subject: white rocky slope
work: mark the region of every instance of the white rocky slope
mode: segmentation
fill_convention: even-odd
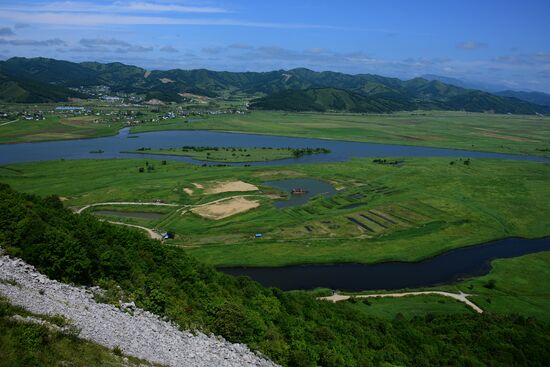
[[[163,321],[153,314],[140,309],[134,309],[133,315],[122,311],[112,305],[97,303],[89,290],[61,283],[50,279],[23,261],[3,255],[0,248],[0,295],[6,298],[13,304],[24,308],[33,313],[49,315],[61,315],[72,322],[80,331],[80,337],[110,348],[119,347],[124,354],[132,356],[155,363],[171,366],[199,367],[206,366],[261,366],[272,367],[276,365],[270,361],[259,357],[242,344],[233,344],[220,338],[180,331],[174,324]]]

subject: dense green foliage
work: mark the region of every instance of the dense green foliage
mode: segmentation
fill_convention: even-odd
[[[84,367],[123,366],[127,367],[134,366],[150,366],[143,361],[139,361],[133,358],[124,359],[120,356],[115,355],[112,351],[104,347],[77,338],[77,330],[69,327],[65,332],[55,331],[44,325],[19,321],[14,319],[15,315],[24,316],[30,316],[44,320],[59,326],[68,326],[63,324],[64,319],[32,315],[20,308],[12,306],[0,297],[0,367],[42,367],[61,366]]]
[[[65,101],[70,97],[84,97],[81,93],[76,92],[64,87],[54,85],[19,77],[12,77],[0,74],[0,100],[7,102],[26,103],[39,103]]]
[[[334,111],[342,111],[360,113],[372,112],[385,113],[395,111],[408,111],[422,109],[460,110],[471,112],[479,112],[490,111],[498,113],[529,114],[548,111],[548,108],[511,98],[497,96],[481,91],[467,90],[447,85],[437,81],[428,82],[422,79],[416,79],[404,83],[404,88],[398,92],[385,92],[365,95],[344,90],[331,88],[296,90],[288,90],[253,100],[251,104],[251,108],[268,110],[303,111],[315,111],[319,112]]]
[[[550,108],[511,98],[492,95],[488,93],[452,86],[439,81],[416,78],[408,81],[368,74],[351,75],[333,72],[317,72],[302,68],[267,72],[217,72],[203,69],[187,70],[147,71],[139,67],[116,63],[103,64],[94,62],[75,63],[43,58],[12,58],[0,63],[0,72],[18,78],[30,78],[43,83],[51,83],[58,86],[71,87],[106,85],[116,92],[137,93],[148,99],[154,98],[166,101],[182,101],[185,97],[180,94],[186,92],[214,97],[233,93],[274,95],[256,102],[256,108],[298,111],[310,110],[315,111],[334,110],[360,112],[384,112],[420,109],[463,110],[476,112],[491,111],[501,113],[530,114],[550,112]]]
[[[184,327],[200,328],[220,334],[232,341],[243,342],[265,353],[277,362],[291,366],[315,366],[413,365],[417,366],[512,365],[546,366],[550,364],[548,348],[550,325],[519,316],[465,315],[414,317],[410,319],[399,316],[392,320],[372,318],[350,303],[330,303],[317,301],[310,295],[298,292],[282,292],[276,289],[267,289],[246,278],[232,278],[199,263],[177,248],[166,247],[133,231],[101,222],[88,215],[75,215],[64,208],[56,196],[42,198],[17,193],[3,184],[0,188],[0,241],[9,253],[23,258],[53,278],[80,284],[99,284],[109,288],[114,301],[119,297],[117,284],[127,296],[136,300],[139,305],[157,313],[166,315]]]

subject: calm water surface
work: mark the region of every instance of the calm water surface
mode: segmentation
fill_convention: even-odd
[[[318,287],[352,291],[373,290],[389,290],[424,287],[453,282],[466,277],[480,276],[488,273],[491,269],[490,260],[515,257],[527,254],[550,250],[550,237],[532,240],[519,238],[511,238],[489,242],[485,244],[452,250],[420,262],[388,262],[371,265],[357,264],[309,265],[280,267],[276,268],[218,268],[229,275],[245,275],[269,287],[276,287],[284,290],[303,289],[312,289]]]
[[[88,139],[30,143],[0,144],[0,164],[61,159],[139,158],[169,159],[197,164],[207,163],[186,157],[133,154],[119,153],[125,150],[135,150],[142,147],[148,147],[153,149],[166,148],[175,148],[187,145],[201,146],[276,147],[302,148],[306,147],[331,149],[331,153],[310,155],[289,159],[265,162],[254,162],[253,165],[281,165],[301,163],[340,162],[355,157],[452,157],[526,160],[550,163],[550,158],[531,156],[448,149],[398,145],[366,143],[261,135],[217,132],[213,131],[164,131],[134,134],[140,138],[134,139],[128,138],[130,129],[124,128],[116,136]],[[104,150],[101,154],[89,153],[93,150]]]
[[[288,193],[288,199],[278,200],[273,203],[274,206],[278,208],[284,208],[302,205],[306,203],[315,196],[320,195],[330,196],[337,192],[335,188],[330,184],[320,180],[300,178],[301,179],[290,179],[264,182],[264,185],[273,187]],[[291,192],[295,188],[302,188],[308,191],[304,194],[296,195],[292,195]]]

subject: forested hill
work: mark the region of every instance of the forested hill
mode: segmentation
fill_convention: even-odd
[[[0,101],[22,103],[34,103],[57,102],[65,101],[71,97],[86,97],[82,94],[64,87],[41,82],[20,77],[12,77],[4,75],[0,73]]]
[[[294,111],[337,111],[366,113],[367,112],[384,112],[437,109],[438,110],[462,110],[470,112],[482,112],[491,111],[497,113],[527,114],[544,113],[550,113],[550,108],[532,104],[512,98],[499,97],[485,92],[470,90],[448,96],[435,93],[421,97],[416,93],[410,93],[406,91],[391,91],[365,95],[340,89],[328,88],[319,89],[289,90],[252,100],[250,106],[254,109]]]
[[[123,293],[135,301],[139,306],[171,319],[184,328],[200,329],[222,335],[231,341],[245,343],[269,356],[273,360],[285,366],[483,366],[489,364],[503,366],[550,366],[550,351],[547,347],[550,325],[518,316],[477,315],[465,310],[465,314],[425,316],[408,319],[398,315],[393,321],[369,317],[368,308],[353,302],[332,303],[316,300],[312,295],[301,292],[283,292],[277,289],[267,289],[246,278],[235,278],[222,274],[190,257],[181,249],[162,245],[137,231],[103,222],[88,214],[77,215],[64,208],[60,200],[53,196],[42,198],[16,192],[6,185],[0,184],[0,243],[9,254],[22,258],[52,278],[83,285],[99,285],[107,289],[105,301],[117,303]]]
[[[527,102],[517,99],[454,86],[440,81],[417,78],[405,81],[399,79],[367,74],[352,75],[335,72],[317,72],[303,68],[265,72],[220,72],[203,69],[191,70],[172,69],[148,71],[139,67],[117,63],[84,62],[80,63],[43,58],[25,58],[17,57],[0,62],[0,73],[12,80],[32,80],[41,85],[53,85],[50,100],[59,100],[62,89],[67,95],[67,88],[87,87],[100,85],[109,87],[112,92],[131,93],[140,95],[147,99],[156,98],[167,102],[183,100],[182,93],[191,93],[210,97],[225,96],[237,93],[255,97],[267,97],[254,103],[257,108],[304,110],[339,110],[359,112],[387,112],[420,108],[431,109],[478,111],[488,111],[523,114],[550,113],[550,107]],[[8,100],[5,87],[0,84],[0,100]],[[32,86],[21,87],[29,93],[34,93]],[[26,102],[26,98],[13,98],[9,101]],[[296,98],[303,103],[291,102],[289,98]]]

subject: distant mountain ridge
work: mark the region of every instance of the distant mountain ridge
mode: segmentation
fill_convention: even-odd
[[[80,63],[43,58],[26,58],[16,57],[0,62],[0,73],[13,80],[32,80],[41,85],[53,85],[50,98],[53,102],[65,95],[78,94],[66,88],[101,85],[108,86],[113,92],[136,93],[147,99],[155,98],[168,102],[182,100],[185,92],[215,97],[235,93],[243,93],[249,96],[264,97],[252,103],[257,108],[304,110],[336,110],[362,112],[386,112],[424,108],[530,114],[550,112],[550,108],[507,97],[497,96],[484,92],[466,89],[438,81],[420,78],[404,81],[399,79],[367,74],[352,75],[329,71],[318,72],[303,68],[265,72],[220,72],[203,69],[189,70],[174,69],[148,71],[139,67],[117,63],[84,62]],[[25,101],[11,98],[12,102]],[[0,99],[6,94],[0,92]]]
[[[550,106],[550,94],[542,92],[530,91],[523,91],[511,90],[507,87],[502,85],[466,81],[454,78],[430,74],[426,74],[421,77],[428,80],[437,80],[444,83],[468,89],[476,89],[494,94],[499,96],[516,98],[528,102],[546,106]]]

